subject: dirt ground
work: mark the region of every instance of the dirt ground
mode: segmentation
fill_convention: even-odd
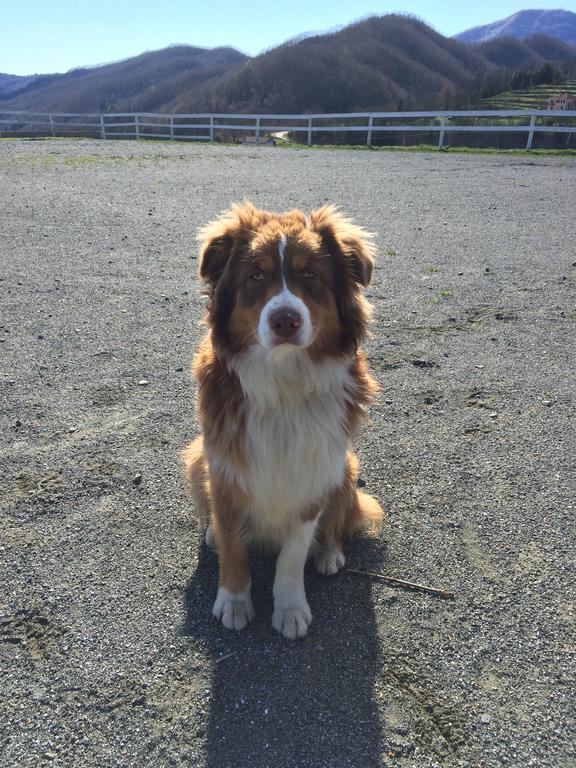
[[[1,766],[279,768],[575,766],[574,599],[576,272],[576,159],[568,158],[314,150],[77,140],[0,140],[0,756]],[[357,442],[366,490],[379,498],[388,515],[380,538],[349,543],[348,565],[453,591],[455,600],[402,589],[346,570],[331,578],[307,570],[307,589],[314,619],[307,639],[287,642],[270,627],[273,560],[255,555],[253,566],[255,621],[241,634],[226,631],[210,619],[217,580],[217,559],[204,546],[180,474],[178,451],[197,433],[188,363],[202,330],[195,233],[232,201],[246,198],[273,211],[334,202],[377,235],[378,259],[369,296],[374,305],[374,334],[366,350],[383,389]]]

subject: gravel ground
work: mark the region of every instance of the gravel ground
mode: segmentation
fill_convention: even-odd
[[[188,766],[272,768],[371,768],[375,766],[574,766],[574,573],[576,233],[576,159],[306,150],[78,140],[0,141],[0,396],[1,400],[0,495],[0,755],[1,766]],[[374,334],[367,351],[383,390],[357,443],[367,490],[378,497],[389,515],[380,538],[351,542],[348,565],[455,591],[454,601],[398,588],[348,572],[326,578],[307,571],[307,590],[315,619],[305,641],[286,642],[270,628],[272,560],[255,557],[253,572],[256,619],[242,634],[230,633],[210,621],[217,580],[217,559],[205,548],[180,476],[177,451],[197,433],[188,365],[202,328],[194,232],[234,200],[245,198],[274,210],[336,203],[377,235],[379,254],[369,295],[375,307]]]

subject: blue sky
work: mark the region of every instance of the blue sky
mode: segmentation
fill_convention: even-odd
[[[526,8],[562,8],[576,12],[576,0],[536,0],[535,6],[512,0],[485,0],[478,4],[465,0],[415,0],[411,2],[379,0],[288,0],[277,3],[272,0],[204,0],[200,2],[176,0],[4,0],[0,13],[0,72],[14,74],[61,72],[79,66],[106,63],[177,43],[205,46],[230,45],[252,55],[306,31],[322,31],[346,24],[370,13],[381,14],[399,12],[415,14],[444,35],[453,35],[470,27],[498,20]]]

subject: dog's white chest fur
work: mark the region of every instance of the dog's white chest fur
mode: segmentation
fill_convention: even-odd
[[[240,379],[247,401],[245,432],[248,467],[241,481],[250,498],[250,514],[252,521],[264,536],[275,538],[290,526],[295,517],[321,501],[330,490],[342,484],[348,440],[345,425],[347,402],[352,384],[347,361],[312,362],[305,351],[285,345],[272,350],[255,347],[233,365]]]

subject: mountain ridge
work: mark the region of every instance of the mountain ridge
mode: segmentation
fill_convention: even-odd
[[[503,19],[484,25],[474,27],[455,35],[454,39],[467,44],[480,43],[500,37],[526,38],[536,34],[541,34],[558,39],[572,45],[576,45],[576,13],[560,9],[551,10],[541,9],[522,10]]]
[[[572,60],[576,63],[576,47],[538,34],[521,41],[514,38],[496,38],[473,46],[442,35],[416,17],[407,15],[368,16],[346,27],[287,41],[252,58],[228,46],[211,49],[178,44],[93,68],[76,69],[64,74],[42,75],[24,83],[0,75],[0,109],[67,112],[160,112],[169,113],[220,112],[297,113],[314,112],[393,111],[399,109],[454,108],[472,102],[470,94],[479,92],[486,83],[505,83],[507,70],[522,68],[540,69]],[[8,78],[3,90],[2,77]]]

